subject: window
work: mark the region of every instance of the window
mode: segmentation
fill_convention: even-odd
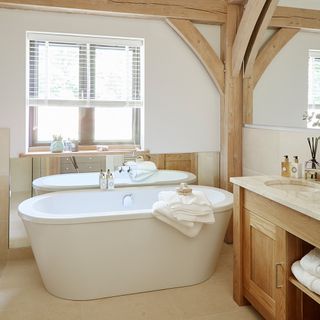
[[[308,111],[306,119],[307,119],[307,124],[308,128],[315,128],[320,126],[320,51],[316,50],[309,50],[309,59],[308,82]]]
[[[95,144],[140,144],[141,109],[143,105],[143,39],[133,39],[87,36],[35,33],[27,32],[28,52],[28,63],[27,106],[29,110],[29,146],[46,145],[51,141],[54,134],[61,134],[64,139],[68,138],[78,140],[80,144],[88,145]]]

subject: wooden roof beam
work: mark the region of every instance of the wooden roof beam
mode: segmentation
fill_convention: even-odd
[[[232,50],[232,75],[237,76],[240,72],[242,64],[251,36],[253,32],[258,19],[261,13],[266,2],[266,0],[248,0],[243,13],[235,39]]]
[[[244,59],[244,77],[248,77],[252,75],[254,64],[260,48],[263,42],[263,38],[272,18],[274,12],[278,4],[279,0],[267,0],[260,16],[257,23],[249,43]]]
[[[215,84],[220,94],[224,96],[224,65],[214,50],[208,42],[195,26],[189,20],[171,19],[167,19],[167,22],[177,33],[189,46],[201,62],[207,71],[209,75]]]
[[[282,28],[286,27],[302,29],[320,29],[320,10],[313,10],[307,9],[286,7],[278,6],[275,11],[270,24],[270,27]]]
[[[267,43],[260,51],[255,63],[253,73],[253,89],[260,79],[267,67],[273,59],[279,52],[299,31],[299,29],[283,28],[274,34],[270,40]]]
[[[226,10],[227,3],[223,0],[203,0],[199,1],[189,0],[104,0],[73,0],[75,1],[64,0],[0,0],[0,8],[12,8],[62,12],[77,13],[100,14],[98,15],[114,14],[118,15],[123,14],[133,16],[167,18],[175,18],[186,19],[201,23],[216,24],[223,24],[226,20]]]

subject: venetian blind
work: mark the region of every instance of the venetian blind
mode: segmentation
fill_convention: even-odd
[[[316,50],[309,50],[309,70],[308,75],[309,79],[308,80],[308,102],[309,108],[320,108],[320,51]]]
[[[90,107],[143,107],[142,78],[143,39],[101,37],[58,34],[32,33],[27,32],[28,54],[28,102],[29,106],[67,106]]]

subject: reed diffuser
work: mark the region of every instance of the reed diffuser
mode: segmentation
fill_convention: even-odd
[[[308,137],[307,139],[311,154],[311,159],[305,163],[305,172],[306,178],[317,179],[317,181],[320,177],[320,165],[318,161],[316,159],[318,145],[319,139],[318,137],[311,137],[313,138]]]

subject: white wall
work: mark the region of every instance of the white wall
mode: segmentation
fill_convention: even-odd
[[[320,33],[300,31],[278,54],[272,61],[262,76],[254,91],[253,123],[258,124],[306,128],[306,121],[302,120],[302,116],[308,107],[308,49],[315,49],[320,50]]]
[[[307,137],[318,137],[320,134],[320,130],[294,130],[292,129],[282,130],[255,128],[243,128],[243,175],[281,175],[281,162],[284,155],[289,155],[290,161],[292,161],[294,156],[299,156],[301,162],[304,166],[305,161],[309,160],[311,157],[307,141]],[[319,159],[319,150],[318,155],[317,159]]]
[[[279,3],[280,6],[295,7],[299,8],[314,9],[320,9],[320,4],[319,0],[280,0]]]
[[[219,109],[220,98],[218,92],[201,64],[188,47],[165,22],[158,20],[150,20],[71,14],[0,9],[0,37],[2,44],[0,55],[0,127],[7,127],[11,129],[11,156],[15,157],[26,149],[25,71],[25,54],[26,49],[25,32],[30,31],[58,32],[145,38],[146,60],[146,72],[145,79],[146,83],[145,108],[145,147],[150,149],[152,153],[175,152],[219,151],[219,124],[220,120]],[[220,34],[219,27],[199,26],[200,31],[214,44],[215,50],[219,53]]]

